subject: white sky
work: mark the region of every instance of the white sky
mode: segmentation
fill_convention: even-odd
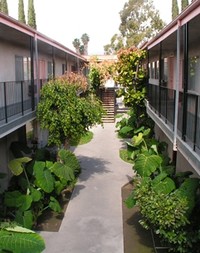
[[[55,1],[51,0],[34,0],[34,4],[36,15],[37,30],[43,34],[61,43],[70,49],[75,50],[71,42],[76,38],[81,38],[82,34],[87,33],[90,39],[88,46],[88,54],[104,54],[103,46],[110,43],[110,40],[113,35],[119,31],[120,19],[119,13],[122,9],[126,0],[59,0]],[[171,0],[154,0],[154,7],[160,11],[161,18],[167,23],[169,23],[171,19]],[[7,0],[9,12],[9,15],[17,19],[18,19],[18,0]],[[25,10],[25,14],[27,18],[27,8],[28,0],[24,0]]]

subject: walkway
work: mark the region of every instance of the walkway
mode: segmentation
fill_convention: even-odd
[[[123,238],[122,210],[121,191],[121,187],[129,181],[133,174],[131,165],[122,161],[119,157],[119,150],[123,142],[116,137],[115,127],[115,123],[105,123],[103,128],[99,126],[93,128],[94,136],[93,140],[87,144],[78,146],[74,151],[81,164],[82,172],[76,185],[62,223],[59,232],[40,232],[45,240],[46,246],[44,253],[124,253]]]

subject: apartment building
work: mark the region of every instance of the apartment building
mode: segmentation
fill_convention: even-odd
[[[177,170],[187,171],[192,170],[195,175],[200,175],[200,32],[199,28],[200,20],[200,1],[193,1],[175,20],[174,20],[167,26],[155,37],[144,46],[148,53],[148,70],[149,78],[147,86],[148,88],[148,96],[146,106],[148,114],[155,122],[155,132],[158,139],[168,142],[168,151],[171,158],[176,164]]]
[[[64,74],[66,72],[77,72],[86,62],[85,58],[57,42],[49,38],[28,26],[0,12],[0,172],[8,173],[7,166],[9,160],[13,158],[9,148],[12,142],[17,141],[26,142],[26,135],[31,126],[34,130],[34,134],[40,146],[44,145],[46,141],[46,136],[39,128],[35,120],[36,116],[36,107],[39,100],[41,86],[50,78]]]

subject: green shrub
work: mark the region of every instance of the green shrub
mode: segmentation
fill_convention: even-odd
[[[58,78],[51,81],[42,87],[40,101],[37,107],[37,118],[42,128],[48,130],[49,136],[48,140],[48,144],[54,144],[60,147],[62,144],[67,145],[71,139],[78,139],[86,133],[91,126],[102,123],[102,116],[105,112],[103,109],[101,101],[93,94],[84,94],[84,96],[79,96],[80,91],[79,87],[73,83],[68,83],[72,80]]]
[[[61,212],[61,208],[58,200],[63,190],[70,186],[75,184],[76,178],[80,172],[80,166],[78,161],[74,154],[70,151],[61,149],[58,153],[56,162],[50,161],[41,161],[43,160],[34,161],[30,158],[24,157],[15,159],[9,162],[9,167],[14,176],[13,178],[14,184],[11,184],[8,190],[4,194],[4,204],[6,208],[7,218],[14,218],[15,221],[27,228],[32,228],[37,222],[38,217],[48,208],[49,208],[56,212]]]
[[[193,247],[200,242],[200,224],[196,225],[195,229],[193,222],[194,217],[191,216],[195,206],[194,201],[199,184],[199,179],[191,178],[183,183],[180,188],[174,190],[175,186],[166,188],[166,181],[160,178],[155,184],[155,179],[153,180],[149,177],[142,177],[139,176],[134,179],[134,187],[133,191],[126,201],[126,205],[130,208],[137,205],[140,209],[142,216],[140,223],[144,228],[153,230],[159,236],[161,240],[169,246],[170,251],[186,253],[191,252],[200,252],[198,251],[193,251]],[[159,183],[159,187],[157,187],[158,181]],[[193,232],[196,231],[196,234]]]

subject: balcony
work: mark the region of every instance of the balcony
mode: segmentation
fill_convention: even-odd
[[[14,82],[0,82],[0,138],[1,138],[23,125],[29,120],[35,119],[35,110],[37,102],[36,91],[36,85],[32,84],[30,80],[26,81]]]
[[[177,145],[179,150],[190,160],[194,167],[196,167],[199,171],[200,159],[200,99],[200,95],[194,92],[190,91],[185,93],[181,91],[179,92],[178,111],[178,116],[175,115],[175,102],[176,92],[175,90],[160,86],[151,84],[148,84],[148,95],[147,111],[150,116],[166,135],[173,144],[174,138],[175,117],[177,117]]]

